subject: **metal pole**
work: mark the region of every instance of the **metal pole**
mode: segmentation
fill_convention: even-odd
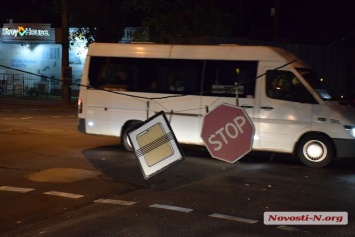
[[[239,83],[235,82],[235,88],[236,102],[236,106],[239,106],[238,91],[238,84]]]
[[[274,41],[278,41],[278,33],[279,17],[279,0],[275,0],[274,14],[273,17],[273,39]]]
[[[240,69],[238,68],[236,68],[236,73],[235,88],[236,104],[236,106],[239,106],[239,100],[238,96],[239,98],[238,91],[238,84]]]
[[[69,38],[68,17],[68,0],[62,0],[62,73],[61,77],[62,81],[62,100],[63,104],[68,105],[70,104],[71,97],[70,92],[71,88],[70,87],[72,80],[72,71],[70,67],[69,66]]]
[[[147,120],[149,117],[149,112],[150,106],[150,102],[148,99],[146,102],[147,107],[145,108],[147,109],[146,114]]]

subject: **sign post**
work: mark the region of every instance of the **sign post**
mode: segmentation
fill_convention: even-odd
[[[223,103],[204,116],[202,126],[201,137],[212,157],[231,163],[235,162],[251,151],[252,147],[255,130],[254,125],[247,114],[244,109],[233,105]]]

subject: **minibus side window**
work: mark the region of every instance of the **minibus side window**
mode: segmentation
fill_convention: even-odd
[[[131,68],[121,63],[118,58],[108,57],[91,57],[88,78],[89,76],[89,86],[97,89],[110,90],[114,90],[125,91],[128,87],[131,82]]]
[[[314,98],[298,79],[291,71],[279,70],[268,70],[266,73],[266,94],[269,98],[288,101],[304,103],[311,103],[315,104],[316,102]]]
[[[200,81],[203,61],[199,60],[163,59],[128,58],[112,57],[91,57],[89,72],[89,78],[90,86],[97,89],[141,92],[163,93],[184,94],[199,94],[200,86]]]
[[[201,77],[202,61],[198,60],[192,60],[170,59],[161,59],[159,60],[154,60],[154,63],[157,69],[156,77],[154,81],[156,85],[156,92],[160,92],[172,94],[192,94],[199,95]]]
[[[100,79],[104,77],[106,72],[106,71],[104,67],[106,59],[105,57],[91,57],[90,60],[90,64],[88,74],[89,81],[89,85],[88,86],[95,88],[99,88],[103,83]]]
[[[223,97],[235,97],[235,84],[237,81],[238,87],[238,93],[239,97],[244,98],[254,98],[255,94],[256,75],[257,63],[256,61],[244,61],[222,60],[207,60],[206,62],[205,71],[204,75],[205,75],[203,87],[203,94],[207,95]]]

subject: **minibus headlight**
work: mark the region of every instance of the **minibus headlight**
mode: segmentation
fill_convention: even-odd
[[[351,126],[345,125],[344,128],[349,132],[351,136],[355,138],[355,126]]]

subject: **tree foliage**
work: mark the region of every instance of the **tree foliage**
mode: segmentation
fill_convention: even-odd
[[[124,6],[124,1],[110,0],[68,0],[68,24],[70,28],[74,28],[76,29],[72,37],[72,39],[76,37],[85,38],[90,43],[94,41],[101,42],[118,42],[122,35],[123,29],[127,23],[128,13]],[[36,5],[41,9],[45,9],[53,14],[61,19],[61,8],[62,0],[33,0]]]
[[[149,29],[152,40],[159,42],[166,42],[169,38],[176,37],[216,36],[230,36],[237,31],[243,30],[244,24],[242,12],[242,1],[229,1],[207,0],[177,0],[173,1],[159,0],[131,0],[126,3],[130,9],[138,11],[144,12],[145,17],[142,21],[142,25]]]
[[[144,27],[137,31],[134,37],[138,40],[161,42],[167,42],[169,38],[184,37],[209,36],[231,36],[245,27],[245,18],[243,14],[243,1],[239,0],[176,0],[172,1],[164,0],[67,0],[69,5],[68,14],[68,25],[72,28],[76,28],[75,37],[84,38],[90,43],[94,41],[101,42],[118,42],[123,34],[123,29],[128,26]],[[32,0],[37,6],[50,12],[55,16],[60,19],[61,13],[61,4],[62,0]],[[149,40],[147,36],[147,28],[149,33]]]
[[[69,22],[70,26],[79,29],[79,33],[84,36],[89,42],[94,40],[100,42],[117,42],[121,38],[123,29],[126,25],[127,11],[124,9],[122,1],[112,0],[70,0],[69,3],[69,7],[70,17]]]

